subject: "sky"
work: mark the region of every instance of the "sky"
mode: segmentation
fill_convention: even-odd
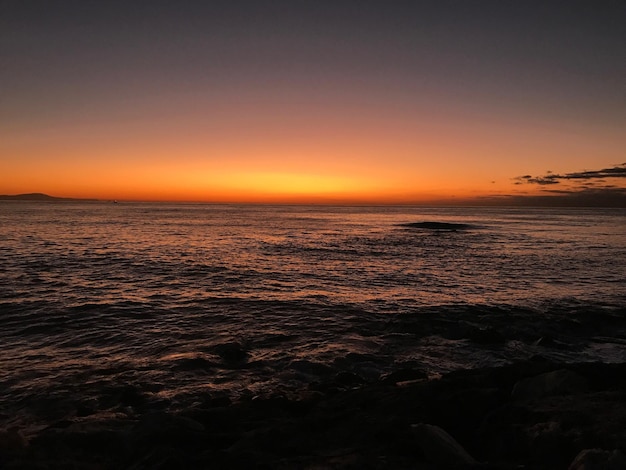
[[[626,1],[469,0],[197,1],[0,0],[0,194],[42,192],[56,196],[127,200],[161,200],[221,202],[438,203],[504,203],[591,200],[626,204]]]

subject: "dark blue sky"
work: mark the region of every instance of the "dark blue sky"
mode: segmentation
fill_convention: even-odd
[[[620,1],[340,1],[204,2],[180,1],[4,1],[0,3],[3,100],[11,102],[53,87],[63,94],[80,96],[82,90],[100,86],[132,90],[143,87],[147,75],[158,86],[201,86],[207,82],[218,83],[278,81],[340,87],[345,81],[410,89],[415,87],[439,88],[480,100],[489,94],[511,106],[529,100],[532,105],[554,107],[554,112],[594,112],[601,119],[625,118],[626,100],[623,83],[626,76],[626,2]]]

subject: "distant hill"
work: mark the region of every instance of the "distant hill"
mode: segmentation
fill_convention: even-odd
[[[46,194],[40,193],[26,193],[28,194],[8,195],[0,195],[0,200],[7,200],[30,201],[85,201],[89,199],[64,198],[51,196]]]

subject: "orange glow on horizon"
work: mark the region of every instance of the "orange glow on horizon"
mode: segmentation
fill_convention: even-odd
[[[33,132],[27,128],[0,129],[0,154],[12,157],[0,160],[0,195],[40,192],[60,197],[127,200],[257,203],[425,203],[441,201],[458,201],[497,194],[537,194],[541,188],[515,186],[512,178],[525,174],[542,174],[549,169],[559,171],[586,167],[590,155],[603,154],[604,167],[621,161],[624,138],[610,130],[597,130],[593,135],[575,134],[520,120],[497,122],[470,119],[464,113],[420,116],[403,109],[391,109],[377,104],[375,112],[367,106],[323,108],[311,105],[305,113],[280,104],[257,109],[248,105],[224,112],[222,121],[210,120],[201,112],[182,112],[174,116],[167,114],[124,121],[115,115],[98,117],[92,122],[52,121]]]

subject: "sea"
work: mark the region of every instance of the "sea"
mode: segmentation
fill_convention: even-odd
[[[239,400],[271,395],[292,396],[341,376],[346,386],[383,380],[395,371],[418,370],[433,379],[452,370],[495,366],[540,357],[563,362],[585,361],[626,362],[626,209],[463,207],[254,205],[4,201],[0,203],[0,427],[19,426],[25,432],[85,413],[105,415],[125,403],[126,414],[142,399],[166,409],[180,409],[211,397]]]

